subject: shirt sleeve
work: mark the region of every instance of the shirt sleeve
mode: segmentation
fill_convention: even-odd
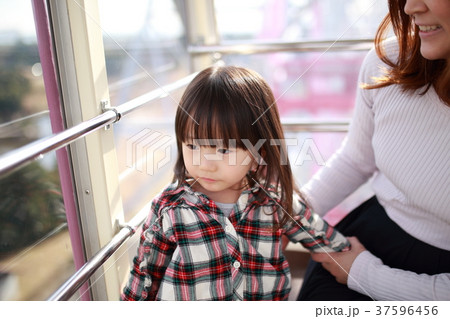
[[[162,225],[161,218],[158,218],[156,213],[152,213],[147,220],[142,229],[137,255],[134,257],[129,279],[127,285],[125,286],[121,295],[121,300],[127,301],[150,300],[155,300],[158,293],[159,287],[167,267],[171,260],[172,255],[175,249],[175,244],[166,237],[162,229]]]
[[[293,204],[294,218],[287,225],[287,229],[285,235],[293,242],[299,242],[306,248],[312,252],[318,253],[344,251],[349,250],[350,244],[346,238],[318,215],[313,212],[303,204],[297,196],[294,196]]]
[[[445,300],[450,301],[450,273],[444,273],[435,275],[419,274],[409,271],[391,268],[383,264],[381,260],[373,255],[368,251],[363,251],[355,260],[351,267],[348,279],[348,287],[352,289],[368,296],[375,300]]]

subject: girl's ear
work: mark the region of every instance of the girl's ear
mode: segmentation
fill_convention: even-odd
[[[263,165],[266,163],[264,159],[266,157],[266,153],[265,149],[261,149],[261,153],[259,157],[258,158],[258,166]]]
[[[258,157],[253,159],[252,162],[251,168],[249,169],[253,172],[256,172],[258,170],[259,166],[263,165],[265,162],[262,156],[258,156]]]
[[[263,148],[261,151],[261,154],[256,151],[252,152],[253,151],[248,151],[250,156],[252,160],[252,164],[250,168],[250,171],[253,172],[257,172],[257,171],[259,167],[260,166],[265,164],[264,155],[265,157],[265,151]]]
[[[255,173],[257,170],[259,165],[256,160],[253,160],[252,163],[250,170],[251,172]]]

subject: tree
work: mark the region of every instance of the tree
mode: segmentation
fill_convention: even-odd
[[[0,189],[2,196],[0,203],[0,253],[8,253],[27,246],[40,239],[65,221],[65,211],[59,186],[49,178],[49,173],[44,170],[36,161],[0,179]]]
[[[21,102],[24,96],[29,93],[31,89],[31,85],[29,80],[16,70],[0,70],[0,114],[2,122],[10,121],[12,117],[21,110]]]

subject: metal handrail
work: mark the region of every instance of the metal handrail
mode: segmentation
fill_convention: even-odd
[[[218,53],[223,54],[247,54],[266,53],[289,52],[317,52],[340,51],[357,51],[368,50],[372,48],[374,40],[372,39],[356,39],[354,40],[314,41],[292,42],[285,42],[281,41],[273,42],[229,42],[223,42],[217,45],[192,45],[188,46],[188,52],[192,54]]]
[[[282,118],[281,122],[284,132],[288,133],[309,132],[347,132],[350,124],[350,119],[345,118],[336,120],[310,119],[288,118]]]
[[[101,114],[89,120],[83,122],[61,132],[48,137],[43,138],[0,156],[0,176],[9,172],[28,162],[41,157],[50,151],[59,149],[109,124],[119,121],[122,116],[138,108],[147,103],[162,97],[166,96],[173,91],[187,85],[197,73],[194,73],[175,82],[151,91],[116,107],[112,107],[106,110]]]
[[[350,122],[350,118],[334,119],[307,119],[299,118],[293,117],[295,118],[280,118],[281,124],[285,133],[312,132],[322,132],[326,133],[341,132],[347,132],[349,127]],[[152,125],[171,126],[175,125],[174,124],[174,120],[173,119],[169,120],[158,120],[158,122],[147,122]]]
[[[117,118],[117,113],[111,110],[105,112],[100,115],[72,127],[52,136],[43,138],[7,153],[0,157],[0,175],[7,173],[24,164],[32,160],[41,158],[45,154],[53,150],[56,150],[104,126],[115,122]]]
[[[0,130],[14,124],[18,123],[31,119],[35,117],[39,117],[40,116],[49,114],[49,110],[46,110],[39,112],[26,116],[7,122],[0,124]]]
[[[148,205],[145,205],[130,221],[127,225],[123,226],[117,234],[112,238],[110,242],[101,249],[76,272],[46,300],[51,301],[68,301],[94,273],[119,249],[126,240],[133,236],[138,228],[143,224],[147,217],[149,212]]]
[[[136,98],[122,104],[116,107],[115,109],[121,116],[125,115],[149,102],[168,95],[171,92],[176,90],[189,84],[192,80],[199,72],[195,72],[181,79],[170,84],[166,85],[142,95]]]

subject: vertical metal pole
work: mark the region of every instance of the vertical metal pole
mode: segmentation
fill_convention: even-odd
[[[53,44],[49,22],[50,19],[46,0],[33,0],[32,3],[35,22],[38,46],[43,73],[46,94],[52,128],[53,133],[58,133],[64,130],[64,124],[61,112],[61,101],[57,75],[55,65],[55,58],[53,48]],[[56,155],[67,221],[73,254],[75,267],[78,271],[86,262],[77,209],[75,201],[71,170],[70,166],[68,153],[66,147],[56,151]],[[81,288],[82,296],[81,300],[90,300],[90,295],[88,292],[88,285],[84,284]]]
[[[185,9],[186,11],[186,16],[188,40],[189,44],[196,45],[218,45],[220,41],[217,29],[214,2],[213,0],[196,0],[187,2]],[[206,53],[197,55],[191,57],[191,64],[192,72],[197,72],[209,66],[214,63],[216,58],[213,54]]]

